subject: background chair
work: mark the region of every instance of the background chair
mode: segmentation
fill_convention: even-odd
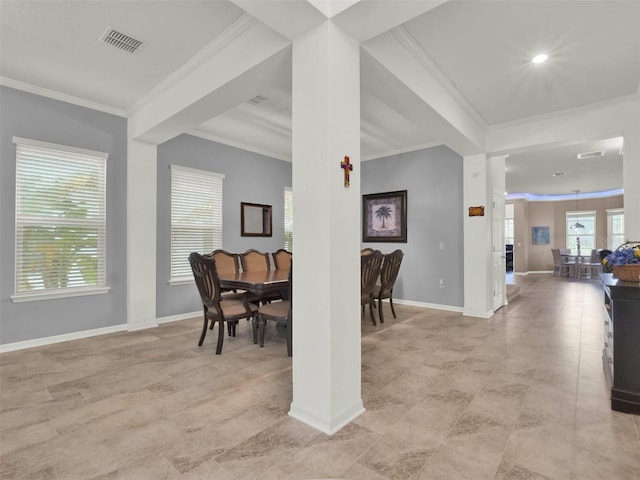
[[[266,271],[270,270],[270,262],[268,253],[264,253],[254,249],[250,249],[239,255],[241,266],[243,271],[247,272]]]
[[[577,265],[580,269],[581,276],[583,275],[589,278],[597,277],[599,273],[603,272],[603,267],[599,253],[596,249],[592,249],[590,257],[589,262],[580,264]]]
[[[197,287],[202,301],[204,313],[204,323],[198,346],[202,346],[206,334],[209,321],[219,323],[219,330],[216,350],[216,354],[221,354],[224,336],[224,323],[229,324],[229,335],[235,336],[237,323],[240,319],[253,317],[258,308],[252,304],[248,304],[242,300],[236,298],[228,299],[222,296],[215,261],[211,258],[194,252],[189,255],[189,260]],[[254,340],[257,333],[254,327]]]
[[[239,264],[238,255],[221,249],[217,249],[206,255],[215,261],[216,269],[218,275],[225,274],[234,274],[239,272]],[[231,289],[222,289],[223,292],[232,291]]]
[[[369,255],[375,251],[374,249],[368,247],[361,250],[361,255]]]
[[[553,257],[554,263],[554,274],[558,273],[561,277],[566,273],[567,276],[574,276],[576,266],[576,262],[572,260],[568,260],[567,257],[562,255],[560,249],[551,249]]]
[[[384,323],[382,304],[382,299],[388,298],[394,319],[396,316],[392,300],[393,289],[400,267],[404,255],[402,250],[398,249],[388,254],[385,254],[380,272],[380,284],[375,286],[373,292],[373,298],[377,299],[377,303],[380,321],[382,323]]]
[[[278,323],[286,323],[287,333],[287,353],[290,358],[292,354],[292,268],[290,264],[289,273],[288,294],[286,299],[280,301],[276,301],[260,306],[256,317],[259,342],[260,347],[264,347],[264,339],[267,320],[274,321]]]
[[[268,253],[261,252],[255,249],[250,249],[239,255],[240,262],[243,272],[261,272],[270,270],[270,262]],[[262,297],[251,295],[248,300],[251,303],[259,304],[263,300]],[[264,301],[268,303],[269,299],[265,297]]]
[[[369,303],[369,307],[371,319],[374,325],[377,324],[375,319],[373,310],[374,306],[373,293],[380,270],[384,255],[378,249],[367,255],[361,255],[361,300],[362,312],[364,315],[364,306]]]
[[[292,258],[292,253],[284,249],[279,249],[272,253],[273,260],[275,269],[278,270],[285,270],[290,269],[291,262]]]

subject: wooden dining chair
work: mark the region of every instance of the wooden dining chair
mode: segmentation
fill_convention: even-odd
[[[260,306],[256,317],[259,342],[260,347],[264,347],[264,342],[266,325],[268,320],[274,321],[281,324],[286,324],[287,332],[287,353],[290,358],[292,355],[292,274],[293,269],[290,263],[289,273],[288,290],[287,298],[279,301],[275,301]]]
[[[202,346],[210,321],[212,326],[217,322],[219,326],[216,354],[221,354],[224,337],[224,327],[225,321],[229,327],[230,336],[235,337],[236,329],[239,320],[243,318],[252,318],[257,311],[257,306],[236,298],[227,298],[222,295],[215,261],[208,256],[201,255],[194,251],[189,257],[189,261],[203,306],[204,316],[204,323],[198,346]],[[254,328],[254,340],[257,333]]]
[[[279,249],[272,253],[273,260],[274,266],[276,270],[286,270],[290,269],[291,262],[292,258],[292,253],[285,249]]]
[[[396,281],[404,254],[400,248],[390,253],[385,254],[380,272],[380,280],[379,284],[375,285],[373,292],[373,298],[377,301],[380,323],[384,323],[382,304],[382,300],[388,298],[393,316],[397,319],[392,300],[394,285]]]
[[[269,254],[255,249],[250,249],[239,255],[240,263],[241,267],[244,272],[253,272],[266,271],[270,270],[270,265]],[[248,301],[257,305],[262,301],[262,297],[254,295],[249,297]],[[268,302],[267,298],[264,300]]]
[[[365,305],[369,304],[369,307],[371,319],[374,325],[377,325],[373,311],[375,304],[373,297],[373,293],[380,270],[384,255],[378,249],[367,255],[361,255],[361,300],[362,312],[364,315],[364,309]]]
[[[370,248],[369,247],[361,249],[361,255],[369,255],[375,251],[373,248]]]

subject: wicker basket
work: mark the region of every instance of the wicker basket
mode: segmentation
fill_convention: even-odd
[[[635,282],[640,282],[640,264],[629,264],[627,265],[613,266],[613,275],[619,279],[624,281]]]
[[[619,279],[624,281],[635,282],[640,282],[640,264],[628,264],[624,265],[612,266],[613,275]],[[618,247],[616,251],[631,249],[640,249],[640,242],[636,241],[627,241]]]

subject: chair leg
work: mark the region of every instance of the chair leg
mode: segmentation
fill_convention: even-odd
[[[224,324],[224,322],[221,318],[219,321],[218,319],[219,327],[219,331],[217,344],[216,351],[217,356],[221,353],[222,349],[225,331]]]
[[[392,299],[392,292],[389,297],[389,301],[392,313],[394,318],[397,318],[394,307]]]
[[[382,300],[382,298],[378,297],[378,305],[379,319],[381,324],[384,323],[383,312],[383,307],[381,302]]]
[[[375,300],[372,298],[371,298],[369,303],[369,307],[371,319],[373,323],[373,325],[377,325],[374,315],[373,304]]]
[[[259,344],[261,348],[264,347],[264,341],[266,325],[267,320],[263,317],[261,317],[259,323]]]
[[[256,313],[251,316],[252,327],[253,339],[253,343],[256,344],[258,343],[258,321],[259,323],[258,314]]]
[[[199,338],[198,346],[202,346],[203,342],[207,332],[208,323],[208,319],[205,314],[204,319],[204,321],[203,328],[200,339]],[[213,321],[212,324],[214,323]]]

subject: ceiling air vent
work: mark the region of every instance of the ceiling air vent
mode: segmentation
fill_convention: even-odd
[[[581,160],[584,159],[598,157],[602,156],[605,154],[601,151],[591,151],[593,152],[589,152],[581,153],[577,154],[577,158]]]
[[[247,102],[252,104],[255,105],[268,101],[269,99],[268,97],[261,95],[257,95],[257,96],[250,98]]]
[[[134,53],[143,42],[142,42],[116,30],[112,27],[108,27],[104,33],[100,38],[100,41],[130,53]]]

